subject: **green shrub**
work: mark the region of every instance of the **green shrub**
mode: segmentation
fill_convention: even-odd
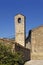
[[[17,52],[13,53],[15,52],[12,53],[10,49],[6,46],[5,45],[0,43],[0,65],[23,65],[24,64],[23,55],[21,52]]]

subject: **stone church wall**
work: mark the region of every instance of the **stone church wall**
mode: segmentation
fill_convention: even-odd
[[[35,60],[39,59],[43,59],[43,26],[42,26],[40,27],[39,27],[35,29],[32,30],[31,37],[31,59],[37,59]]]

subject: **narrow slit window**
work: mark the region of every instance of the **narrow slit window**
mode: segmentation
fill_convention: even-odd
[[[21,18],[18,18],[18,23],[21,23]]]

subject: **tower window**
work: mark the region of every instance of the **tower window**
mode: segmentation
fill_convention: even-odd
[[[18,18],[18,23],[21,23],[21,18]]]

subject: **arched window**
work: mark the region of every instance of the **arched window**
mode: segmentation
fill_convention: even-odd
[[[21,23],[21,18],[18,18],[18,23]]]

